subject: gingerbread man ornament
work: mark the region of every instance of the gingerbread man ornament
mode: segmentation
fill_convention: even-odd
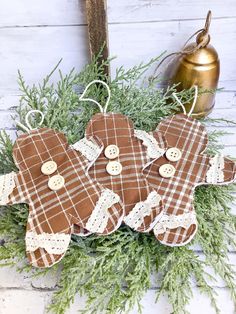
[[[210,156],[204,152],[207,147],[208,140],[207,133],[204,126],[198,121],[190,117],[197,99],[197,88],[196,89],[194,102],[191,111],[187,114],[182,104],[184,114],[177,114],[162,120],[153,135],[157,134],[160,138],[160,132],[164,140],[165,146],[165,154],[152,162],[144,169],[144,173],[148,181],[156,190],[161,197],[164,208],[164,214],[154,227],[154,232],[156,237],[161,243],[171,246],[179,246],[184,245],[190,242],[196,233],[198,224],[193,205],[194,193],[196,186],[210,184],[227,184],[235,181],[236,171],[236,163],[227,158],[225,158],[220,154]]]
[[[164,153],[163,149],[159,146],[156,139],[145,132],[134,130],[132,122],[124,115],[111,112],[107,113],[107,108],[110,98],[110,90],[107,84],[97,80],[90,83],[86,88],[80,98],[81,101],[91,101],[99,106],[101,113],[95,114],[90,121],[86,129],[84,143],[89,139],[95,139],[101,143],[100,147],[101,153],[98,155],[94,155],[93,161],[88,171],[89,175],[101,184],[119,195],[125,209],[125,215],[123,221],[133,229],[142,232],[147,232],[153,228],[162,215],[162,204],[160,196],[155,189],[150,186],[142,173],[143,166],[149,159],[146,153],[146,147],[149,153],[155,155],[152,157],[158,158]],[[108,98],[104,110],[99,103],[92,99],[84,97],[89,87],[95,83],[102,84],[107,88],[108,94]],[[83,154],[83,146],[79,142],[72,146]],[[155,148],[154,153],[152,147]],[[145,142],[146,146],[142,144]]]
[[[23,203],[29,204],[29,212],[26,235],[26,247],[27,255],[31,264],[37,267],[49,267],[59,261],[64,255],[69,245],[72,233],[79,228],[74,229],[75,224],[91,232],[101,234],[108,234],[117,229],[122,222],[123,214],[123,206],[120,202],[120,196],[107,188],[103,187],[94,180],[90,178],[86,171],[90,160],[68,145],[64,134],[48,128],[31,129],[29,122],[29,114],[36,112],[31,110],[26,117],[27,128],[22,125],[28,132],[17,139],[13,149],[13,155],[15,163],[19,170],[18,174],[13,172],[0,177],[0,205]],[[87,157],[92,149],[98,146],[88,140]]]

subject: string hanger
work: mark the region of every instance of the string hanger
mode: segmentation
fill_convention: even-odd
[[[93,80],[88,84],[82,94],[79,98],[80,101],[89,101],[95,103],[99,108],[101,113],[105,113],[107,112],[107,108],[110,101],[111,96],[111,92],[109,87],[108,84],[103,81],[99,80]],[[105,86],[107,90],[108,94],[108,97],[106,102],[104,108],[102,107],[100,103],[99,104],[96,100],[89,98],[84,98],[84,97],[86,93],[90,87],[92,85],[97,83],[99,83]]]
[[[38,110],[31,110],[26,114],[25,119],[25,124],[27,125],[25,125],[18,121],[16,121],[16,124],[28,133],[31,133],[29,132],[38,128],[33,128],[33,126],[31,125],[29,120],[30,116],[36,113],[40,114],[41,115],[41,119],[38,125],[41,126],[43,122],[45,117],[42,111]]]
[[[173,95],[173,96],[181,107],[182,107],[183,111],[183,113],[189,117],[190,117],[195,107],[197,101],[198,93],[198,86],[196,85],[194,85],[195,93],[193,103],[190,110],[188,114],[187,115],[186,109],[182,102],[179,99],[176,93],[171,94]]]

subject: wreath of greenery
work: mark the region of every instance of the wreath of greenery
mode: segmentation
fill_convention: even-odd
[[[36,271],[37,277],[59,269],[59,282],[48,310],[53,313],[63,314],[73,301],[77,293],[87,296],[87,303],[82,313],[110,313],[127,312],[137,305],[140,313],[142,309],[140,302],[144,294],[153,284],[153,273],[158,274],[155,285],[160,287],[157,291],[157,300],[162,293],[167,294],[175,314],[188,312],[184,309],[192,296],[192,279],[194,279],[198,288],[210,298],[216,313],[220,313],[217,303],[217,297],[214,287],[215,277],[206,271],[209,267],[213,269],[216,275],[221,277],[230,289],[232,298],[236,302],[236,274],[227,257],[230,245],[236,247],[235,235],[236,218],[230,211],[230,206],[233,201],[232,192],[236,190],[233,184],[229,186],[202,186],[196,189],[195,204],[199,225],[199,229],[194,242],[187,246],[172,248],[161,245],[152,234],[143,234],[135,232],[125,226],[109,236],[73,237],[69,250],[60,264],[50,269]],[[17,113],[23,123],[26,112],[30,109],[39,109],[45,113],[44,125],[65,132],[71,144],[82,137],[87,123],[97,108],[79,101],[79,95],[86,84],[95,79],[107,80],[103,70],[109,60],[98,66],[96,58],[78,74],[73,70],[65,77],[59,70],[60,78],[56,86],[50,83],[50,78],[57,67],[44,79],[42,85],[29,87],[19,72],[19,84],[22,95]],[[127,115],[134,121],[135,127],[149,131],[155,128],[160,119],[173,113],[179,107],[171,95],[175,90],[175,85],[166,90],[156,89],[156,80],[137,87],[136,83],[157,59],[153,59],[147,64],[141,64],[128,70],[122,67],[116,70],[114,79],[109,83],[112,94],[109,111],[120,112]],[[0,266],[15,265],[19,271],[32,271],[26,262],[19,268],[19,261],[25,260],[25,250],[24,237],[28,211],[25,205],[1,207],[0,218],[0,236],[3,240],[0,246]],[[16,170],[12,157],[13,142],[4,131],[0,137],[1,148],[0,153],[0,174]],[[210,133],[210,152],[215,152],[221,149],[216,140],[223,134],[215,131]],[[91,96],[102,101],[106,98],[105,90],[95,86],[91,91]],[[187,90],[177,94],[182,102],[189,102],[193,97],[192,92]],[[200,248],[199,251],[193,249],[193,244]]]

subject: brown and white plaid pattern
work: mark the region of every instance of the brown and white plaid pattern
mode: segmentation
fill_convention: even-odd
[[[117,193],[124,205],[118,202],[109,208],[109,219],[103,234],[107,234],[115,230],[121,222],[125,208],[126,217],[138,203],[147,201],[149,196],[156,191],[162,200],[157,207],[151,209],[151,214],[144,217],[144,222],[137,230],[143,232],[150,230],[153,226],[158,240],[163,244],[176,246],[188,243],[193,237],[197,229],[197,222],[188,227],[167,228],[165,232],[160,233],[156,231],[163,213],[167,216],[179,216],[193,212],[193,200],[194,190],[196,186],[209,183],[207,177],[212,169],[212,158],[203,153],[207,145],[207,133],[201,123],[183,114],[170,117],[162,121],[155,132],[151,133],[162,149],[176,147],[182,151],[181,159],[176,162],[169,162],[165,156],[151,160],[147,153],[147,149],[140,139],[135,136],[132,123],[124,115],[111,113],[105,114],[94,115],[86,130],[86,137],[92,139],[104,148],[113,144],[118,145],[120,152],[117,160],[123,165],[122,174],[115,176],[110,176],[105,169],[108,161],[103,152],[98,157],[92,165],[81,153],[69,146],[63,134],[47,128],[33,131],[18,138],[14,147],[13,154],[14,160],[20,171],[15,177],[15,187],[8,200],[7,204],[24,203],[29,204],[29,216],[27,226],[27,233],[41,235],[62,235],[69,236],[73,233],[86,235],[87,223],[105,187]],[[39,267],[48,267],[59,261],[65,253],[66,249],[60,254],[49,253],[43,246],[31,251],[26,252],[32,265]],[[65,180],[65,186],[57,191],[53,191],[48,188],[49,176],[42,175],[41,168],[42,164],[50,160],[56,161],[58,167],[56,173],[62,175]],[[235,163],[225,157],[223,173],[224,178],[212,183],[223,184],[231,182],[235,179],[236,171]],[[176,170],[175,175],[168,179],[161,177],[158,170],[160,166],[167,163],[172,164]]]
[[[164,209],[164,214],[169,216],[171,215],[175,216],[193,212],[194,210],[193,206],[194,190],[196,186],[208,184],[207,178],[207,174],[212,166],[211,162],[212,158],[208,155],[203,153],[207,146],[208,140],[207,133],[203,125],[198,121],[183,114],[179,114],[167,118],[161,121],[153,135],[159,138],[161,133],[166,141],[167,145],[166,149],[173,147],[177,147],[182,153],[181,159],[176,162],[170,162],[165,155],[154,161],[148,167],[143,170],[149,183],[155,188],[162,198]],[[186,229],[181,227],[172,229],[168,229],[163,233],[156,232],[156,237],[161,243],[172,246],[184,245],[192,239],[197,230],[197,222]],[[231,182],[235,179],[236,173],[236,163],[224,157],[224,168],[222,172],[224,179],[216,181],[215,184],[226,184]],[[164,178],[159,175],[159,167],[164,164],[171,164],[175,167],[176,171],[173,177],[169,178]],[[154,233],[158,228],[159,221],[154,228]]]
[[[27,234],[35,233],[36,235],[51,234],[53,239],[53,235],[58,234],[62,234],[69,235],[75,231],[74,224],[84,228],[104,190],[102,186],[96,183],[86,172],[88,165],[87,159],[68,145],[66,138],[63,134],[51,129],[43,128],[21,136],[16,141],[13,151],[14,160],[20,171],[16,175],[15,181],[16,185],[13,191],[9,196],[9,204],[21,203],[25,203],[29,204],[29,216],[27,226]],[[65,253],[66,247],[63,254],[50,254],[45,248],[41,247],[32,252],[27,252],[28,257],[32,265],[39,267],[48,267],[59,261]],[[60,190],[52,191],[48,186],[48,181],[50,176],[44,175],[41,171],[42,164],[51,159],[57,163],[57,171],[51,175],[59,174],[65,178],[65,185]],[[117,203],[108,208],[109,219],[103,234],[107,234],[118,228],[122,220],[123,214],[123,207],[121,203]]]
[[[125,216],[127,216],[134,208],[137,203],[141,202],[145,202],[150,194],[154,190],[148,183],[142,173],[142,169],[149,159],[146,153],[146,148],[138,138],[134,136],[134,130],[132,122],[125,116],[121,114],[109,113],[97,113],[90,121],[86,129],[85,137],[89,139],[92,137],[97,139],[103,143],[104,149],[109,145],[116,145],[119,149],[119,155],[116,160],[122,164],[122,171],[120,175],[113,176],[108,174],[106,170],[106,166],[109,161],[104,154],[104,150],[98,157],[88,171],[91,176],[104,186],[110,189],[119,195],[125,207]],[[159,200],[158,206],[152,207],[149,214],[145,216],[143,221],[139,227],[135,230],[142,232],[147,232],[152,228],[161,216],[162,208],[162,204]]]

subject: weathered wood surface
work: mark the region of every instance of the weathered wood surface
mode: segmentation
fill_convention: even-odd
[[[174,1],[172,5],[167,1],[120,1],[108,0],[108,7],[110,56],[119,56],[112,63],[113,72],[116,67],[122,64],[128,67],[143,61],[147,61],[151,58],[160,54],[165,50],[169,52],[179,50],[185,41],[194,31],[203,26],[206,13],[210,6],[213,12],[213,18],[211,27],[212,43],[218,50],[221,61],[221,70],[220,85],[229,90],[236,90],[236,72],[234,68],[234,58],[236,51],[236,17],[232,15],[235,11],[233,5],[234,1],[211,1],[203,6],[203,2],[191,1]],[[44,0],[35,6],[28,0],[24,0],[15,5],[16,1],[1,1],[0,20],[0,34],[1,38],[0,61],[1,70],[0,83],[0,95],[6,92],[9,94],[17,92],[17,86],[16,77],[18,68],[23,72],[27,81],[30,85],[42,78],[58,61],[62,56],[64,60],[61,66],[62,70],[67,71],[73,67],[80,69],[88,60],[88,46],[86,21],[84,20],[85,0],[54,1],[48,3]],[[137,15],[136,22],[130,22],[126,17],[131,15],[133,20]],[[148,17],[153,14],[157,16],[156,20]],[[140,20],[139,15],[146,20]]]
[[[107,0],[86,0],[86,10],[87,22],[90,53],[91,59],[99,54],[100,56],[98,59],[99,64],[103,64],[104,60],[107,60],[109,56],[108,30],[107,19]],[[109,66],[104,66],[104,71],[108,76],[110,73]],[[100,50],[103,46],[102,51]]]
[[[119,24],[128,23],[134,23],[157,22],[165,21],[167,22],[175,20],[179,21],[184,20],[204,20],[206,13],[210,8],[213,12],[214,18],[221,19],[229,19],[236,18],[236,11],[234,10],[235,0],[210,0],[206,1],[202,0],[138,0],[107,0],[108,10],[108,19],[109,23],[115,23]],[[30,0],[13,1],[5,0],[1,0],[0,21],[0,27],[49,26],[59,25],[63,26],[72,25],[86,25],[85,4],[85,0],[43,0],[34,3]]]
[[[236,120],[236,0],[198,0],[107,0],[110,54],[118,56],[112,63],[112,73],[117,66],[123,65],[127,68],[142,61],[146,61],[166,50],[169,52],[178,50],[189,36],[196,30],[203,26],[207,11],[211,8],[213,15],[211,29],[212,43],[218,51],[221,59],[221,72],[220,85],[226,89],[217,95],[215,108],[211,116]],[[54,66],[62,56],[63,61],[60,67],[65,74],[74,67],[79,71],[89,59],[89,55],[85,9],[85,0],[43,0],[39,1],[21,0],[1,0],[0,5],[0,72],[0,129],[5,129],[15,139],[15,130],[11,117],[14,113],[13,108],[17,105],[20,94],[17,83],[17,69],[20,69],[29,84],[38,83]],[[15,270],[0,268],[0,314],[15,314],[17,308],[17,314],[33,313],[38,314],[46,313],[46,307],[54,290],[57,289],[57,278],[51,276],[38,280],[30,278],[28,274],[16,274]],[[158,305],[154,304],[156,290],[158,286],[153,275],[152,287],[143,298],[144,314],[151,314],[157,313],[170,314],[171,310],[166,297],[162,297]],[[214,285],[218,296],[218,302],[223,313],[231,314],[235,313],[227,288],[222,280],[218,280]],[[200,312],[209,314],[214,313],[207,299],[198,292],[193,281],[194,297],[189,306],[190,314],[196,314]],[[236,126],[226,126],[220,123],[215,129],[231,132],[221,140],[226,145],[223,153],[236,156]],[[69,313],[76,313],[83,306],[85,299],[77,297]],[[232,249],[229,254],[230,261],[236,266],[236,253]],[[54,75],[52,81],[56,83],[58,76]],[[236,205],[232,209],[236,214]],[[134,309],[133,314],[138,312]],[[197,251],[201,248],[195,247]]]

